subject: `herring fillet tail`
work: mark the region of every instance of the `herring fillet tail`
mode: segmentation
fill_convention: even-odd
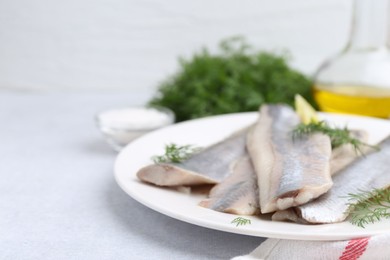
[[[141,181],[160,186],[178,186],[185,185],[189,186],[193,185],[210,184],[215,184],[221,182],[230,173],[229,169],[231,162],[232,162],[246,154],[246,136],[248,129],[247,127],[230,136],[224,140],[215,144],[192,156],[187,160],[181,163],[164,163],[152,164],[144,167],[139,170],[136,175]]]
[[[251,160],[247,155],[233,162],[230,175],[220,183],[214,186],[210,192],[209,197],[201,201],[198,205],[217,211],[241,215],[254,215],[259,212],[259,208],[257,178]]]

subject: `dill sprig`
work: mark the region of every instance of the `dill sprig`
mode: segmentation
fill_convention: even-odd
[[[345,144],[351,144],[356,151],[362,154],[361,146],[368,146],[375,149],[379,149],[377,146],[373,146],[363,142],[356,138],[352,137],[350,132],[347,127],[341,128],[332,127],[328,125],[325,121],[316,122],[313,121],[307,124],[299,123],[293,131],[293,138],[299,138],[310,134],[317,133],[322,133],[329,136],[331,141],[332,149],[336,148]]]
[[[184,145],[182,146],[173,143],[165,145],[165,153],[162,155],[157,156],[153,156],[152,159],[155,163],[179,163],[188,159],[195,153],[199,152],[202,149],[198,147],[194,147],[193,145]]]
[[[251,220],[249,219],[247,219],[242,217],[238,217],[231,221],[232,224],[236,224],[236,228],[237,227],[241,225],[246,225],[251,224]]]
[[[348,201],[347,205],[349,206],[348,213],[350,217],[350,222],[353,224],[363,228],[368,224],[377,222],[382,219],[386,219],[390,218],[390,189],[375,189],[371,191],[362,191],[357,194],[348,194]]]

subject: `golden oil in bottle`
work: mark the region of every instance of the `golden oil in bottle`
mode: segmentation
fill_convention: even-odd
[[[353,114],[385,118],[390,118],[390,88],[367,87],[363,86],[355,86],[341,85],[337,86],[333,85],[329,86],[323,85],[316,85],[314,88],[314,96],[321,110],[327,112],[333,112]]]

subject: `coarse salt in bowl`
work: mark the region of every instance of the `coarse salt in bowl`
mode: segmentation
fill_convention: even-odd
[[[98,126],[104,135],[107,141],[116,151],[120,151],[126,145],[136,138],[146,133],[171,124],[174,123],[175,119],[174,113],[170,110],[166,108],[160,107],[127,107],[123,108],[113,109],[99,113],[96,117],[96,121]]]

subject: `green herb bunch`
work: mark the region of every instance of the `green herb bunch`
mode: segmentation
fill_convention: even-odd
[[[280,103],[293,104],[295,94],[300,94],[313,105],[315,105],[310,89],[312,84],[309,78],[288,66],[287,61],[287,55],[255,51],[241,38],[236,37],[221,42],[219,54],[212,54],[205,48],[190,59],[179,59],[180,65],[180,70],[160,85],[156,96],[148,103],[153,106],[162,106],[170,108],[175,112],[177,121],[181,121],[205,116],[228,113],[250,111],[255,111],[264,103]]]

